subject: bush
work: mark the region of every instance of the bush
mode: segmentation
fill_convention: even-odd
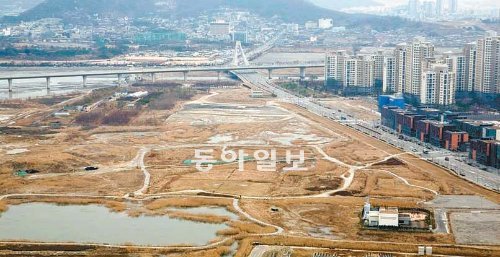
[[[75,122],[80,125],[99,125],[104,115],[102,112],[90,112],[88,113],[82,113],[76,117]]]
[[[169,110],[175,107],[176,104],[178,100],[175,96],[165,94],[160,97],[156,99],[153,100],[149,105],[150,109],[157,110]]]
[[[116,125],[114,126],[121,125],[127,125],[133,117],[137,116],[140,113],[136,110],[114,110],[109,114],[104,117],[102,121],[102,124],[107,125]]]

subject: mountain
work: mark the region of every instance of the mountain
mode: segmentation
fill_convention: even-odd
[[[33,7],[42,2],[44,1],[42,0],[18,0],[14,1],[10,0],[0,0],[0,8],[5,9],[3,8],[12,7],[10,6],[18,7],[24,9],[29,9]]]
[[[32,8],[42,2],[44,1],[42,0],[18,0],[14,1],[10,0],[0,0],[0,16],[7,14],[8,15],[16,15],[22,12]]]
[[[26,21],[44,18],[61,18],[68,22],[82,22],[89,21],[91,16],[102,15],[137,17],[160,16],[172,16],[180,18],[195,17],[201,13],[213,11],[222,7],[227,7],[248,10],[266,17],[279,17],[285,21],[290,22],[303,23],[308,20],[316,20],[320,18],[332,18],[336,26],[363,26],[379,30],[384,30],[416,25],[399,18],[359,14],[348,14],[316,6],[308,0],[104,0],[45,0],[44,2],[14,18],[15,21]]]

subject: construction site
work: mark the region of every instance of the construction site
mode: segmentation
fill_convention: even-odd
[[[19,233],[0,232],[0,255],[9,256],[14,253],[28,255],[30,251],[38,251],[36,256],[54,256],[61,253],[83,256],[159,256],[267,256],[274,251],[290,251],[291,256],[329,256],[313,254],[324,253],[333,256],[367,256],[372,253],[389,253],[393,256],[416,255],[420,246],[432,246],[434,254],[469,256],[500,256],[498,232],[500,209],[498,193],[471,183],[444,169],[330,119],[322,117],[275,97],[252,97],[252,88],[235,81],[203,90],[191,89],[175,83],[158,83],[100,89],[87,93],[29,100],[2,100],[0,104],[0,225],[16,227]],[[37,236],[33,229],[47,230],[30,217],[30,211],[54,213],[60,222],[46,223],[57,227],[59,223],[70,222],[74,205],[90,215],[116,215],[116,219],[150,231],[144,235],[132,233],[126,237],[102,236],[74,237],[76,230],[93,234],[77,224],[62,238],[55,235]],[[368,196],[374,206],[427,210],[430,228],[426,231],[392,231],[363,228],[361,212]],[[323,101],[329,108],[350,111],[361,119],[374,120],[378,117],[375,106],[359,99],[330,98]],[[127,234],[122,225],[103,219],[100,230],[112,230]],[[262,171],[264,159],[260,155],[267,152],[274,156],[268,170]],[[15,217],[23,217],[27,228],[24,234]],[[198,150],[210,153],[209,157],[199,159]],[[289,155],[297,156],[301,152],[303,157],[293,161]],[[238,153],[229,160],[223,154]],[[76,220],[84,224],[89,216]]]

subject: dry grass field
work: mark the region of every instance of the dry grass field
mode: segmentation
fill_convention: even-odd
[[[0,195],[19,194],[63,194],[69,196],[59,198],[43,197],[0,200],[0,212],[7,210],[9,204],[17,204],[27,201],[51,202],[61,204],[102,204],[113,210],[127,212],[130,216],[147,215],[169,215],[175,218],[197,221],[229,224],[229,228],[218,232],[216,240],[231,238],[231,244],[223,244],[207,250],[183,253],[179,250],[142,250],[129,246],[129,251],[147,256],[157,253],[167,253],[173,256],[219,256],[230,251],[230,246],[236,239],[239,243],[238,256],[247,256],[252,241],[281,242],[288,245],[362,248],[368,250],[395,250],[412,247],[416,244],[455,244],[454,234],[387,232],[361,229],[359,215],[366,198],[369,197],[373,205],[415,208],[423,206],[422,202],[434,199],[437,195],[479,195],[500,204],[498,194],[470,183],[444,170],[365,135],[291,105],[277,102],[272,98],[252,99],[248,88],[214,90],[209,94],[201,94],[188,101],[182,101],[173,110],[142,110],[128,125],[112,126],[81,126],[74,123],[74,116],[57,118],[50,115],[56,108],[40,104],[16,103],[0,105],[0,114],[10,118],[1,122],[0,127],[10,122],[8,133],[0,133]],[[239,215],[239,220],[229,220],[220,216],[193,215],[180,211],[164,211],[168,207],[196,207],[201,206],[219,206]],[[259,171],[252,154],[261,149],[269,151],[275,149],[278,161],[275,171]],[[193,163],[196,149],[214,150],[213,155],[218,162],[210,172],[199,172]],[[303,149],[305,154],[304,171],[286,171],[286,149],[296,153]],[[242,150],[249,155],[243,163],[245,171],[239,171],[239,163],[221,161],[221,150],[227,146],[226,150]],[[232,196],[240,199],[240,209],[255,219],[284,228],[283,234],[278,236],[254,236],[276,232],[276,228],[257,224],[234,209]],[[71,199],[70,194],[77,195],[117,197],[120,201],[98,199]],[[496,249],[463,249],[477,256],[492,256]],[[34,168],[39,173],[17,176],[15,171]],[[53,129],[47,126],[49,121],[62,121],[63,128]],[[86,255],[108,252],[105,248],[81,251]],[[369,107],[355,99],[348,103],[362,110]],[[146,190],[138,195],[131,194],[132,200],[122,198],[144,186]],[[145,185],[144,169],[150,176],[149,184]],[[97,171],[84,171],[87,166],[99,167]],[[439,248],[440,253],[448,253],[453,251],[445,247]],[[372,244],[360,245],[353,241],[368,241]],[[298,251],[298,256],[305,256],[306,251]],[[399,246],[387,242],[407,244]],[[140,206],[131,208],[130,203]],[[381,161],[392,156],[388,162]],[[377,246],[377,242],[386,242]]]

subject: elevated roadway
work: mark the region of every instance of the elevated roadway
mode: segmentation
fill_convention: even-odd
[[[219,67],[215,66],[189,67],[168,68],[160,69],[140,69],[134,70],[112,71],[90,72],[74,72],[56,73],[36,74],[32,74],[8,76],[1,76],[0,80],[7,80],[9,92],[12,92],[14,80],[33,79],[46,79],[46,85],[48,90],[51,85],[51,78],[82,77],[83,86],[86,87],[87,78],[93,76],[117,76],[120,82],[125,75],[150,75],[154,82],[156,74],[167,73],[183,73],[185,82],[187,79],[188,73],[193,72],[218,72],[219,80],[221,72],[267,70],[270,78],[273,70],[282,69],[300,69],[300,77],[305,77],[305,72],[307,68],[319,68],[324,67],[324,63],[294,63],[292,64],[281,64],[237,66],[223,66]]]

